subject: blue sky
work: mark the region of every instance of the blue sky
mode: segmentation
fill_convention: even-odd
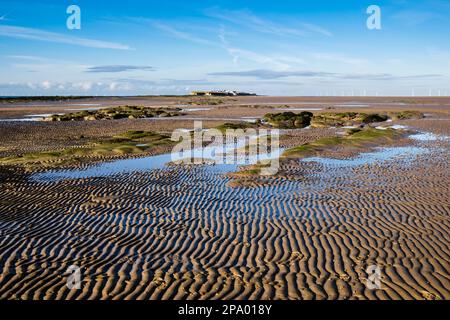
[[[332,1],[283,0],[277,1],[208,1],[204,0],[176,1],[131,0],[127,1],[47,0],[35,1],[13,0],[0,0],[0,95],[99,95],[184,94],[195,89],[222,89],[248,91],[268,95],[427,95],[450,95],[450,1],[442,0],[411,1],[407,0],[373,1],[358,0]],[[366,27],[367,7],[374,4],[381,8],[381,30],[370,30]],[[74,3],[81,8],[81,30],[68,30],[66,8]]]

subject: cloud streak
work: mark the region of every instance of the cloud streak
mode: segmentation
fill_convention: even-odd
[[[124,65],[106,65],[102,66],[93,66],[88,68],[85,72],[90,73],[117,73],[122,72],[139,70],[142,71],[154,71],[154,68],[150,66],[144,66]]]
[[[71,36],[59,33],[45,31],[40,29],[39,29],[8,25],[0,25],[0,36],[22,39],[33,40],[57,43],[81,46],[85,47],[106,49],[125,50],[131,50],[130,46],[122,44],[92,39],[83,38]]]
[[[263,69],[259,69],[257,70],[222,72],[209,73],[208,76],[220,76],[243,77],[249,77],[266,80],[269,79],[276,79],[294,77],[321,78],[329,78],[351,80],[388,80],[415,79],[438,78],[443,76],[439,74],[423,74],[419,75],[397,76],[388,73],[376,74],[349,74],[335,73],[316,71],[279,71]]]
[[[172,26],[160,22],[154,21],[153,20],[152,25],[158,29],[175,37],[179,39],[185,40],[201,44],[208,45],[217,45],[217,43],[196,36],[190,33],[184,32],[172,27]]]
[[[332,36],[332,33],[322,27],[309,23],[302,22],[298,24],[303,28],[281,25],[268,20],[263,19],[246,10],[224,10],[215,8],[204,11],[206,16],[217,19],[248,28],[261,33],[270,34],[280,36],[302,37],[310,35],[311,33],[324,35],[327,36]]]

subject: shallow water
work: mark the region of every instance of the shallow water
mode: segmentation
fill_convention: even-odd
[[[443,135],[439,135],[427,132],[422,132],[420,133],[411,135],[408,137],[414,140],[423,142],[434,141],[450,141],[450,136]]]
[[[209,146],[202,148],[190,150],[186,152],[176,153],[168,153],[160,155],[137,158],[116,160],[86,167],[81,169],[57,170],[33,174],[30,178],[35,181],[55,181],[65,179],[75,179],[97,177],[105,177],[123,173],[139,172],[166,168],[166,165],[171,162],[181,161],[184,159],[202,159],[206,161],[215,161],[217,165],[207,167],[224,172],[232,172],[237,170],[238,166],[254,164],[261,161],[279,158],[285,149],[280,148],[268,153],[262,153],[252,156],[239,154],[236,150],[244,148],[248,141],[241,139],[238,143],[232,144],[227,144],[220,146]],[[261,136],[254,136],[249,139],[254,139]]]
[[[165,154],[161,155],[141,158],[125,159],[112,161],[86,167],[87,168],[68,170],[58,170],[34,174],[31,177],[32,180],[39,181],[53,181],[65,179],[76,179],[96,177],[104,177],[116,174],[128,172],[151,170],[164,168],[166,163],[170,162],[171,158],[170,154]]]
[[[39,118],[37,117],[42,118],[49,117],[53,115],[55,115],[55,113],[51,114],[36,114],[26,115],[23,117],[30,118]],[[58,113],[58,115],[63,115],[60,113]]]
[[[323,108],[276,108],[275,111],[318,111],[323,110]]]
[[[63,109],[66,111],[96,111],[98,110],[108,108],[106,107],[90,107],[86,108],[69,108]],[[90,104],[86,104],[87,107]],[[84,105],[80,105],[78,106],[82,106]],[[91,104],[94,105],[96,104]]]
[[[376,129],[381,130],[393,129],[396,130],[404,130],[408,129],[408,127],[403,125],[393,125],[389,126],[377,126]]]
[[[354,108],[359,107],[368,107],[371,105],[367,104],[336,104],[332,106],[337,107],[344,107],[349,108],[356,107]]]
[[[237,170],[238,166],[254,164],[260,161],[274,159],[280,157],[285,149],[279,148],[269,153],[261,153],[254,156],[243,155],[236,151],[244,148],[249,140],[241,140],[233,144],[226,144],[222,146],[210,146],[179,153],[170,153],[148,157],[116,160],[86,167],[81,169],[59,170],[33,174],[30,179],[37,181],[50,181],[66,179],[73,179],[110,176],[122,173],[128,173],[138,171],[146,171],[158,169],[164,169],[168,163],[172,162],[181,161],[186,158],[210,160],[216,163],[215,167],[208,165],[207,167],[224,172],[232,172]],[[412,146],[405,147],[379,147],[376,151],[372,152],[363,153],[356,157],[351,159],[336,159],[320,157],[311,157],[299,160],[305,162],[317,162],[327,166],[338,167],[349,167],[376,163],[391,160],[412,160],[415,156],[430,152],[429,148]],[[450,141],[450,136],[439,136],[432,133],[421,133],[410,135],[410,138],[422,142],[441,140]],[[251,140],[260,136],[252,136]]]
[[[211,108],[185,108],[187,109],[182,109],[182,112],[187,112],[202,111],[207,111],[213,109]]]
[[[337,167],[348,167],[364,165],[369,164],[373,164],[384,161],[393,160],[412,160],[415,156],[423,154],[430,151],[426,148],[410,146],[411,147],[397,147],[381,148],[377,148],[377,151],[365,153],[363,153],[356,157],[351,159],[336,159],[320,157],[311,157],[300,160],[306,162],[316,162],[322,164],[326,166]]]
[[[40,121],[43,119],[41,118],[33,118],[29,117],[31,118],[10,118],[0,119],[0,122],[25,122]]]

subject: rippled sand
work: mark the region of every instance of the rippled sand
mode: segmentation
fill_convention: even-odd
[[[0,186],[0,297],[4,299],[450,299],[449,236],[450,193],[449,146],[447,141],[418,141],[410,143],[428,149],[427,153],[356,166],[330,166],[314,162],[284,161],[281,166],[287,177],[273,179],[263,188],[232,188],[228,186],[227,168],[219,166],[172,167],[162,170],[123,173],[112,177],[90,178],[46,182],[30,181],[18,176],[7,176]],[[81,266],[81,290],[69,290],[66,285],[67,277],[66,270],[71,265]],[[366,287],[367,269],[372,264],[381,269],[381,289],[371,291]]]
[[[164,169],[125,172],[112,176],[46,181],[35,179],[37,175],[0,170],[0,299],[450,299],[450,197],[449,140],[434,137],[450,136],[450,98],[413,98],[241,97],[217,106],[183,106],[192,109],[187,116],[171,121],[137,120],[54,123],[0,121],[0,156],[18,155],[25,152],[77,147],[129,130],[151,130],[168,133],[177,128],[192,128],[192,117],[211,119],[203,125],[208,128],[222,123],[221,118],[251,119],[281,108],[315,108],[366,112],[416,110],[431,114],[426,119],[402,121],[403,124],[424,132],[420,139],[404,141],[387,157],[375,154],[368,163],[365,155],[346,154],[342,161],[310,161],[286,160],[281,163],[282,175],[250,188],[230,187],[230,171],[236,168],[224,166],[168,167]],[[154,106],[165,105],[185,105],[188,98],[160,97],[112,97],[77,101],[78,107],[65,103],[0,105],[0,118],[18,118],[33,114],[62,112],[66,109],[131,104]],[[335,129],[291,131],[280,142],[286,147],[313,141],[318,138],[335,134]],[[371,290],[366,287],[367,266],[379,266],[381,273],[381,289]],[[68,268],[73,265],[81,267],[81,290],[70,290],[67,286]],[[77,169],[83,170],[90,166],[84,165]]]

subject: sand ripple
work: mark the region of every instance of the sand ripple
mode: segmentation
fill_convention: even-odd
[[[10,299],[421,299],[450,299],[449,255],[450,213],[448,149],[436,148],[431,154],[420,155],[407,165],[401,161],[332,169],[316,163],[285,162],[282,169],[288,177],[271,180],[270,184],[257,188],[231,188],[227,186],[228,178],[216,167],[201,166],[181,169],[176,167],[148,172],[121,174],[113,177],[45,182],[10,180],[2,181],[0,196],[0,297]],[[365,287],[366,268],[374,263],[382,269],[382,290],[370,290]],[[82,268],[82,290],[70,290],[66,287],[67,267],[75,264]]]

